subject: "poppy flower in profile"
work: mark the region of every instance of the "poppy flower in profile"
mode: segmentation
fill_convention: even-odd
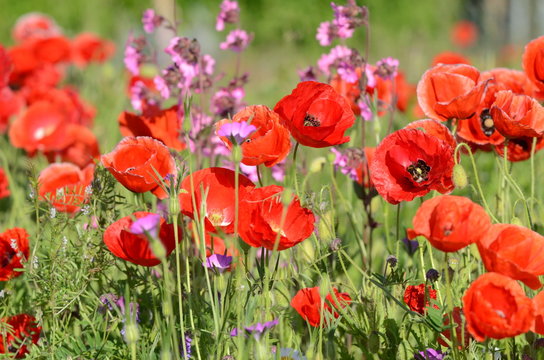
[[[500,157],[504,157],[505,147],[506,143],[507,160],[513,162],[517,162],[526,160],[530,158],[532,154],[533,150],[533,145],[534,137],[520,137],[518,138],[512,138],[508,139],[508,142],[504,142],[493,147],[495,151]],[[538,136],[536,142],[534,152],[536,153],[544,148],[544,136]]]
[[[467,328],[462,309],[459,307],[454,307],[451,315],[454,321],[453,328],[455,328],[455,335],[458,345],[458,349],[467,348],[470,344],[472,337]],[[451,334],[450,323],[450,318],[449,314],[444,314],[443,320],[443,324],[446,329],[440,333],[452,342]],[[438,343],[443,346],[448,347],[450,346],[440,337],[438,337]]]
[[[534,323],[535,315],[535,309],[532,300],[526,296],[520,284],[509,277],[493,272],[482,274],[473,282],[463,296],[463,310],[466,319],[468,332],[478,341],[483,342],[487,337],[497,339],[517,336],[530,330]]]
[[[418,129],[401,129],[385,137],[376,149],[370,168],[371,181],[380,195],[391,204],[397,204],[402,201],[410,201],[419,196],[423,196],[432,190],[436,190],[442,193],[447,193],[452,191],[454,187],[452,180],[454,162],[453,155],[453,150],[450,144]]]
[[[20,43],[35,38],[44,38],[57,36],[62,34],[61,30],[54,20],[50,16],[36,12],[34,12],[25,14],[18,18],[12,30],[12,36],[15,41]]]
[[[534,98],[524,95],[518,95],[509,90],[504,90],[496,93],[494,102],[490,109],[490,113],[493,119],[496,129],[504,136],[509,138],[526,137],[536,137],[541,136],[544,132],[544,109]]]
[[[10,196],[10,194],[8,178],[3,168],[0,168],[0,199],[5,198]]]
[[[42,328],[38,324],[36,318],[27,314],[21,314],[1,319],[0,322],[9,325],[11,329],[10,331],[0,331],[0,353],[5,354],[15,354],[15,358],[24,358],[27,353],[29,352],[28,347],[38,342]],[[1,328],[6,329],[5,325]]]
[[[29,256],[29,235],[24,228],[12,228],[0,233],[0,281],[6,281],[24,274],[20,271],[15,270],[24,268],[22,262],[27,260]]]
[[[217,232],[220,230],[228,234],[234,232],[235,214],[235,172],[230,169],[215,167],[200,170],[193,173],[184,178],[180,186],[185,192],[180,193],[179,198],[182,212],[187,216],[195,220],[199,219],[200,209],[205,208],[205,215],[204,213],[206,231]],[[238,198],[240,203],[245,198],[248,192],[256,186],[245,176],[239,173],[238,180]]]
[[[445,51],[435,55],[435,57],[433,58],[431,66],[433,67],[440,64],[462,64],[471,65],[470,61],[466,57],[461,54],[454,52],[449,51]]]
[[[321,297],[319,287],[315,287],[311,288],[304,288],[298,291],[296,295],[292,299],[290,304],[301,316],[305,320],[313,327],[326,326],[332,317],[337,318],[340,316],[333,308],[337,309],[341,308],[342,309],[351,303],[351,297],[346,293],[340,293],[335,287],[333,290],[334,294],[327,294],[324,300]],[[324,308],[324,319],[321,318],[322,308],[323,306]]]
[[[280,122],[279,115],[264,105],[257,105],[244,108],[233,116],[231,123],[248,123],[256,128],[241,144],[243,159],[240,161],[246,165],[253,166],[263,164],[268,167],[273,166],[282,161],[289,153],[291,146],[290,136],[289,132]],[[216,123],[216,133],[225,124],[230,122],[227,118]],[[221,139],[229,148],[233,147],[229,139],[222,136]]]
[[[55,162],[69,162],[75,164],[81,168],[93,163],[97,159],[100,157],[100,153],[97,140],[95,135],[88,127],[77,124],[68,124],[66,132],[68,137],[72,142],[62,150],[50,151],[44,153],[50,163]]]
[[[288,128],[295,139],[302,145],[319,148],[343,144],[350,140],[349,136],[344,136],[345,131],[354,124],[355,116],[347,99],[337,93],[330,85],[313,81],[306,81],[298,84],[291,94],[284,97],[274,106],[274,111],[279,114],[283,125]]]
[[[72,40],[72,59],[75,64],[79,66],[85,66],[91,62],[103,62],[112,56],[115,50],[115,45],[110,41],[101,38],[95,34],[91,33],[80,33]]]
[[[148,136],[161,141],[168,147],[177,151],[185,150],[186,144],[181,140],[182,126],[182,118],[180,118],[178,111],[178,106],[175,105],[167,109],[161,110],[147,114],[139,115],[127,112],[122,112],[118,119],[121,133],[124,136]]]
[[[478,39],[478,29],[475,23],[468,20],[461,20],[454,24],[451,33],[451,39],[454,44],[460,47],[465,48],[470,46],[474,44]]]
[[[474,115],[483,98],[487,83],[487,81],[480,81],[480,73],[476,68],[469,65],[461,64],[441,64],[433,67],[425,72],[422,77],[417,86],[417,96],[420,107],[427,116],[435,120],[444,121],[451,119],[466,119]]]
[[[164,247],[165,256],[169,256],[176,246],[175,239],[175,230],[173,224],[167,224],[163,218],[156,214],[145,212],[136,212],[129,216],[123,217],[109,226],[104,233],[103,240],[107,247],[115,256],[138,265],[151,267],[160,264],[161,260],[155,255],[152,249],[151,240],[147,236],[152,236],[158,239]],[[182,230],[178,227],[178,239],[182,239]]]
[[[478,243],[478,248],[487,271],[499,273],[521,281],[531,288],[536,290],[542,286],[538,277],[544,274],[544,259],[540,256],[544,250],[544,236],[524,227],[510,224],[493,224],[488,230]]]
[[[88,200],[89,195],[87,189],[90,186],[94,176],[94,165],[90,164],[83,169],[81,169],[76,165],[69,163],[53,163],[41,171],[38,178],[38,189],[39,199],[43,201],[47,201],[57,210],[62,212],[73,213],[79,211]]]
[[[437,300],[437,295],[436,290],[432,289],[432,287],[424,284],[417,285],[410,285],[406,287],[403,298],[404,302],[412,311],[417,312],[421,314],[425,314],[429,305],[430,307],[430,299]],[[437,309],[439,308],[436,304],[432,306]]]
[[[161,142],[150,137],[144,136],[137,137],[126,137],[120,141],[113,151],[101,156],[101,161],[105,168],[124,186],[131,191],[138,193],[142,193],[150,191],[161,200],[167,197],[167,193],[162,187],[163,182],[168,184],[167,175],[176,175],[177,172],[174,160],[166,146]]]
[[[413,229],[408,229],[407,232],[409,239],[413,239],[418,236],[424,236],[437,249],[446,252],[454,252],[477,241],[486,234],[491,224],[489,216],[481,206],[473,202],[468,198],[460,196],[447,195],[443,195],[424,201],[417,211],[413,219]]]
[[[284,205],[282,201],[283,186],[272,185],[251,190],[241,203],[240,208],[239,234],[243,241],[254,247],[264,247],[270,250],[276,249],[281,251],[294,246],[306,239],[311,235],[314,229],[315,216],[311,210],[301,206],[299,200],[295,197],[288,205]]]
[[[544,91],[544,36],[534,39],[527,44],[524,51],[522,61],[523,70],[527,75],[530,80],[539,88],[541,92]]]

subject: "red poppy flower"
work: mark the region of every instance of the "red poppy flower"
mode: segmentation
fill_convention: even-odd
[[[33,12],[21,16],[16,22],[12,31],[12,37],[17,42],[24,42],[36,38],[43,38],[61,35],[61,30],[52,18],[44,14]]]
[[[370,177],[370,164],[372,163],[376,149],[375,147],[364,147],[364,156],[362,160],[360,165],[356,168],[357,178],[357,182],[361,185],[367,188],[373,187]]]
[[[311,235],[314,229],[315,218],[313,212],[309,209],[301,207],[299,200],[295,197],[287,207],[283,205],[281,196],[282,196],[283,187],[274,185],[251,190],[240,204],[240,213],[239,230],[240,236],[244,242],[254,247],[264,247],[272,251],[276,246],[278,250],[283,250],[294,246],[306,239]]]
[[[154,266],[160,264],[161,260],[155,256],[148,235],[156,231],[156,236],[163,246],[168,257],[175,248],[175,230],[173,224],[167,224],[163,218],[156,214],[145,212],[136,212],[129,216],[123,217],[109,226],[104,233],[103,240],[107,247],[115,256],[138,265],[145,266]],[[137,220],[150,221],[159,220],[155,223],[151,224],[143,224],[136,229],[134,227],[135,220],[133,218]],[[182,239],[182,230],[178,227],[178,239]],[[151,218],[152,217],[157,217],[157,219]]]
[[[123,112],[118,119],[122,136],[148,136],[161,141],[168,147],[175,150],[180,151],[186,148],[186,144],[180,138],[182,131],[182,118],[180,118],[178,111],[178,106],[175,105],[167,109],[162,110],[146,115],[138,115],[127,112]]]
[[[542,91],[544,91],[544,35],[531,41],[525,46],[525,50],[523,54],[522,64],[524,71],[532,82]]]
[[[0,321],[1,322],[10,326],[12,330],[0,331],[0,353],[6,354],[8,353],[15,354],[15,358],[24,358],[28,352],[28,347],[32,344],[36,344],[40,338],[41,328],[33,316],[26,314],[21,314],[2,319]]]
[[[91,62],[103,62],[112,56],[115,50],[115,46],[111,41],[105,40],[92,33],[81,33],[74,38],[72,44],[72,59],[77,66],[85,66]]]
[[[534,98],[524,95],[517,95],[509,90],[503,90],[496,93],[494,102],[490,109],[490,113],[493,118],[495,126],[500,133],[506,137],[510,138],[523,137],[538,137],[544,133],[544,109]]]
[[[302,145],[319,148],[342,144],[350,140],[349,136],[344,136],[345,131],[354,124],[355,117],[347,99],[337,93],[330,85],[311,81],[306,81],[298,84],[291,94],[284,97],[276,104],[274,111],[279,114],[283,125],[287,127],[295,139]]]
[[[69,40],[62,36],[51,37],[38,39],[34,39],[29,42],[30,46],[32,46],[34,55],[39,62],[42,62],[56,64],[62,62],[66,62],[70,60],[71,49]]]
[[[436,290],[432,289],[431,286],[427,286],[427,288],[425,284],[421,284],[417,285],[410,285],[406,287],[403,299],[404,301],[412,311],[417,312],[421,314],[425,314],[429,305],[430,307],[430,299],[436,300],[437,296]],[[437,309],[439,308],[436,304],[432,306]]]
[[[493,149],[488,145],[498,145],[503,143],[505,139],[503,135],[498,132],[495,127],[495,123],[489,111],[489,107],[476,112],[475,115],[465,120],[459,121],[457,123],[457,131],[456,135],[462,142],[466,142],[471,145],[475,145],[477,148],[488,151]]]
[[[534,305],[535,311],[535,320],[533,328],[531,330],[539,334],[544,335],[544,291],[540,291],[532,300]]]
[[[29,255],[29,235],[24,228],[12,228],[0,233],[0,281],[5,281],[19,276],[24,273],[16,270],[17,269],[24,269],[22,262],[28,259]]]
[[[410,100],[415,93],[415,86],[406,81],[404,73],[399,70],[394,81],[390,79],[385,80],[378,76],[376,76],[376,86],[379,108],[380,110],[378,114],[379,116],[383,116],[385,112],[391,107],[391,103],[396,99],[396,107],[400,112],[405,112]]]
[[[179,198],[181,206],[182,212],[193,219],[198,219],[200,210],[204,205],[205,209],[205,225],[207,231],[216,232],[220,230],[226,233],[234,233],[235,211],[235,172],[229,169],[214,167],[197,171],[187,176],[181,183],[181,189],[186,191],[180,194]],[[238,198],[240,203],[247,194],[255,185],[245,176],[239,173],[238,182]]]
[[[480,81],[480,74],[478,70],[472,66],[461,64],[452,65],[450,64],[444,64],[435,66],[424,73],[417,86],[417,96],[419,104],[426,115],[431,118],[437,120],[445,121],[449,119],[466,119],[474,115],[484,95],[487,81]]]
[[[533,302],[525,294],[521,286],[514,280],[509,277],[492,272],[483,274],[470,285],[463,298],[463,309],[466,319],[468,332],[478,341],[484,341],[486,337],[497,339],[516,336],[530,330],[534,323],[535,311]]]
[[[348,82],[342,79],[342,76],[336,75],[331,79],[330,84],[337,93],[346,98],[349,102],[354,115],[360,115],[360,109],[357,104],[357,100],[359,99],[361,92],[359,85],[359,80],[352,82]],[[359,78],[361,73],[361,69],[357,67],[356,71]]]
[[[220,129],[223,124],[230,122],[245,122],[255,126],[257,130],[247,137],[245,141],[241,144],[242,153],[243,157],[241,161],[244,165],[255,166],[263,164],[269,167],[273,166],[282,161],[289,153],[291,146],[289,131],[280,123],[279,115],[264,105],[248,106],[234,115],[231,121],[224,119],[216,123],[216,132]],[[227,137],[221,137],[221,139],[230,149],[232,145]]]
[[[468,47],[474,44],[478,39],[478,29],[476,25],[472,22],[468,20],[461,20],[454,24],[454,27],[452,28],[451,37],[452,42],[456,45],[463,48]]]
[[[49,201],[55,209],[62,212],[73,213],[79,211],[81,207],[88,201],[88,194],[87,187],[90,186],[94,175],[94,165],[90,164],[82,170],[76,165],[69,163],[53,163],[39,173],[38,182],[39,187],[38,191],[40,200]]]
[[[433,189],[443,193],[451,192],[454,188],[452,177],[454,163],[452,147],[447,143],[418,129],[401,129],[385,137],[377,148],[370,169],[371,180],[379,194],[392,204],[397,204],[402,201],[410,201],[419,196],[423,196]]]
[[[413,239],[418,236],[423,236],[427,238],[433,247],[445,252],[454,252],[470,244],[478,241],[488,231],[491,221],[488,215],[482,207],[465,197],[449,195],[443,195],[427,200],[422,203],[413,219],[413,229],[408,229],[407,232],[409,239]]]
[[[459,349],[467,348],[470,344],[472,337],[467,328],[466,323],[463,319],[464,318],[462,309],[458,307],[454,307],[451,315],[452,315],[454,323],[453,327],[455,328],[455,334]],[[449,329],[450,323],[450,318],[449,314],[444,314],[443,321],[444,327],[448,327],[447,329],[441,332],[442,335],[451,341],[451,330]],[[447,343],[440,337],[438,337],[438,343],[443,346],[449,347]]]
[[[63,150],[46,152],[45,154],[50,163],[55,162],[69,162],[78,165],[81,169],[95,161],[100,155],[97,139],[93,132],[88,128],[84,126],[76,124],[68,124],[67,129],[67,135],[72,142]]]
[[[0,168],[0,199],[5,198],[10,196],[10,192],[9,187],[8,178],[3,168]]]
[[[206,258],[214,254],[233,256],[238,256],[238,251],[234,243],[235,239],[231,239],[231,246],[227,247],[225,240],[216,234],[205,230],[205,240]],[[200,240],[198,235],[196,231],[194,222],[190,222],[190,227],[193,231],[193,240],[196,246],[200,251]]]
[[[9,122],[10,118],[15,115],[23,108],[24,104],[24,100],[20,94],[12,91],[8,86],[0,88],[0,135],[6,132]]]
[[[327,316],[327,314],[331,314],[337,319],[339,315],[332,307],[337,309],[344,308],[351,303],[351,297],[346,293],[339,293],[337,289],[333,288],[334,295],[329,293],[324,300],[321,299],[319,287],[315,287],[311,288],[305,288],[298,291],[291,301],[291,305],[311,326],[318,327],[327,325],[331,316]],[[325,319],[321,318],[322,307],[324,307]]]
[[[12,70],[13,65],[11,60],[8,55],[6,50],[0,43],[0,89],[5,87],[8,85],[9,81],[9,76]]]
[[[508,161],[515,162],[522,161],[526,160],[530,158],[533,151],[533,142],[534,138],[530,137],[521,137],[517,138],[512,138],[508,140],[507,145],[507,157]],[[536,153],[544,148],[544,136],[538,136],[536,142],[534,152]],[[505,143],[500,144],[495,146],[494,149],[497,154],[501,157],[504,157]]]
[[[445,51],[438,54],[433,58],[431,66],[433,67],[440,64],[462,64],[471,65],[470,60],[469,60],[464,56],[458,53],[449,51]]]
[[[544,250],[544,236],[524,227],[510,224],[493,224],[488,230],[478,243],[478,248],[485,266],[488,271],[502,274],[523,282],[529,287],[533,289],[539,289],[542,285],[537,276],[544,275],[544,260],[541,255]]]
[[[161,142],[150,137],[141,136],[139,137],[126,137],[120,141],[113,151],[101,156],[102,163],[119,182],[128,189],[134,192],[139,193],[150,191],[160,199],[166,198],[167,194],[162,187],[161,179],[168,184],[167,175],[176,175],[177,172],[174,160],[166,146]]]
[[[403,127],[406,129],[417,129],[422,131],[429,135],[433,136],[445,142],[451,146],[453,150],[457,147],[457,142],[448,127],[441,123],[435,120],[429,119],[423,119],[421,120],[414,121]]]

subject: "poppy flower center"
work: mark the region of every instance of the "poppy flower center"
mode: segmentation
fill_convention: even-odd
[[[15,258],[16,253],[12,248],[8,247],[6,247],[6,251],[2,254],[0,256],[0,268],[3,268],[9,265],[9,264],[13,258],[14,256]]]
[[[317,117],[314,115],[307,113],[306,113],[303,124],[304,126],[319,127],[321,124]]]
[[[207,217],[214,227],[221,226],[225,226],[229,224],[229,223],[224,220],[224,218],[223,213],[222,213],[218,211],[212,211],[207,214]]]
[[[418,161],[408,166],[406,170],[409,172],[412,177],[412,180],[416,182],[417,183],[423,182],[428,180],[431,167],[427,165],[425,161],[421,160],[418,160]]]
[[[489,109],[486,109],[481,112],[480,117],[480,121],[482,130],[485,135],[489,137],[490,136],[495,132],[494,122],[492,117],[489,111]]]

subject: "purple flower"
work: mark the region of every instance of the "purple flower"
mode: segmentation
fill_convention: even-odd
[[[280,182],[280,183],[284,181],[285,175],[285,169],[286,165],[285,164],[285,160],[284,160],[271,168],[272,177],[273,177],[275,181]]]
[[[332,24],[332,22],[329,21],[321,23],[317,30],[316,38],[319,42],[321,46],[329,46],[336,37],[338,37],[338,30],[336,26]]]
[[[399,60],[391,57],[387,57],[378,61],[376,64],[376,69],[374,72],[375,75],[380,77],[385,80],[392,79],[396,77],[399,64]]]
[[[227,36],[226,41],[220,44],[220,48],[223,50],[231,50],[237,52],[242,52],[248,45],[252,38],[245,30],[235,29],[230,32]]]
[[[410,240],[406,237],[401,240],[405,245],[409,254],[412,255],[415,253],[419,246],[419,244],[417,240]]]
[[[229,138],[232,142],[232,140],[238,144],[242,144],[248,136],[252,133],[256,131],[256,127],[245,122],[227,122],[220,127],[217,132],[217,135]]]
[[[364,151],[360,149],[354,148],[350,148],[346,149],[342,152],[337,149],[333,147],[331,150],[335,155],[336,157],[333,163],[336,170],[340,169],[340,170],[344,175],[348,175],[352,180],[356,181],[358,180],[357,173],[357,169],[363,161],[364,155]]]
[[[414,359],[419,360],[443,360],[444,356],[440,350],[436,350],[431,348],[429,348],[414,355]]]
[[[155,86],[161,95],[164,99],[168,99],[170,97],[171,93],[170,94],[170,89],[167,82],[162,77],[157,75],[153,79]]]
[[[183,359],[190,359],[191,357],[192,341],[191,334],[187,332],[185,334],[185,345],[181,344],[179,345],[181,354]]]
[[[360,110],[360,114],[364,121],[371,121],[373,118],[373,114],[368,103],[369,101],[368,97],[364,96],[357,101],[357,104]]]
[[[356,5],[355,0],[348,0],[345,6],[336,5],[335,3],[331,2],[331,6],[334,12],[334,18],[333,23],[338,29],[338,36],[342,38],[349,38],[352,36],[355,29],[367,24],[368,20],[368,11],[366,7],[360,7]]]
[[[256,182],[258,181],[257,168],[256,166],[251,166],[240,163],[240,171],[249,178],[252,182]]]
[[[204,266],[208,268],[213,269],[221,273],[230,268],[232,261],[232,256],[217,254],[212,254],[211,256],[207,257],[206,262],[203,263],[203,267]]]
[[[317,81],[316,69],[312,66],[308,66],[307,68],[298,71],[298,74],[301,82],[304,81]]]
[[[157,27],[161,25],[164,19],[162,16],[156,15],[155,11],[152,9],[146,9],[143,13],[142,18],[142,22],[144,30],[144,31],[148,33],[152,33]]]
[[[137,235],[145,235],[149,234],[153,237],[157,237],[160,223],[161,219],[160,215],[156,214],[150,214],[138,219],[133,222],[130,228],[130,232]]]
[[[237,87],[235,88],[222,88],[217,91],[212,98],[211,102],[212,108],[213,113],[222,117],[226,117],[234,115],[240,108],[245,104],[241,101],[245,95],[245,93],[242,87]]]
[[[141,38],[135,38],[130,34],[125,45],[124,60],[125,67],[134,75],[139,75],[139,68],[141,63],[144,62],[144,57],[142,51],[145,46],[145,39]]]
[[[240,10],[237,1],[223,0],[220,6],[220,12],[217,17],[216,24],[216,31],[223,31],[225,27],[225,23],[233,24],[239,22],[239,14]]]
[[[253,335],[256,340],[259,340],[262,335],[268,330],[269,330],[278,324],[280,320],[277,319],[270,321],[263,324],[259,323],[249,326],[244,328],[243,334],[246,336]],[[233,338],[243,332],[234,327],[230,334]]]

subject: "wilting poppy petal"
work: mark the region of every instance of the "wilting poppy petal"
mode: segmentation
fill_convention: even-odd
[[[8,353],[15,354],[15,358],[24,358],[28,352],[28,347],[38,342],[42,328],[38,324],[36,318],[27,314],[21,314],[10,317],[0,319],[1,322],[10,326],[12,331],[0,332],[0,353],[4,354]]]
[[[534,303],[525,294],[521,286],[514,280],[509,277],[497,273],[491,272],[482,275],[472,283],[463,296],[463,310],[466,318],[468,331],[478,341],[484,341],[486,337],[498,339],[520,335],[530,330],[533,325],[535,317]]]
[[[491,117],[492,115],[497,130],[504,136],[509,138],[524,137],[536,137],[541,136],[544,132],[544,109],[534,98],[524,95],[517,95],[509,90],[504,90],[496,93],[494,102],[490,109]]]
[[[421,314],[425,314],[429,305],[430,307],[430,299],[436,300],[437,296],[436,290],[431,287],[424,284],[420,284],[418,285],[410,285],[406,287],[403,298],[404,301],[412,311],[417,312]],[[438,305],[433,305],[434,308],[438,309]]]
[[[340,317],[338,313],[332,309],[331,305],[336,309],[346,307],[351,301],[350,296],[346,293],[339,293],[337,289],[333,288],[334,295],[328,294],[324,300],[321,299],[319,287],[315,287],[311,288],[305,288],[298,291],[291,301],[291,305],[311,326],[318,327],[327,325],[329,317],[325,316],[323,320],[321,319],[322,305],[328,314],[332,314],[336,318]]]
[[[29,235],[24,228],[12,228],[0,233],[0,281],[5,281],[19,276],[24,273],[16,270],[17,269],[23,269],[22,261],[27,260],[29,256]]]

